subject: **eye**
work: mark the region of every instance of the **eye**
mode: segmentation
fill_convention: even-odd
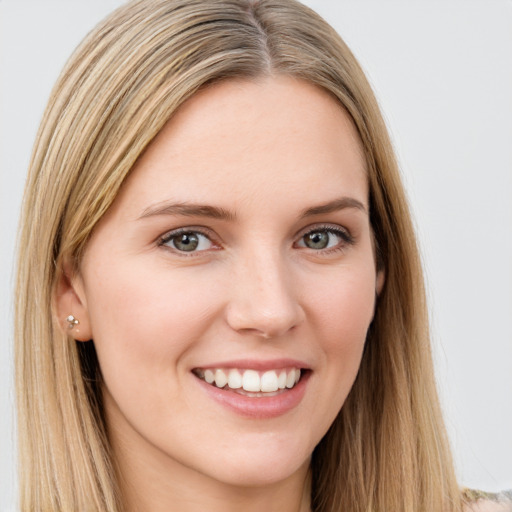
[[[340,228],[328,227],[322,227],[307,232],[300,238],[296,245],[299,247],[303,247],[317,251],[329,249],[343,248],[345,245],[353,243],[352,237],[345,231]]]
[[[204,251],[212,248],[214,243],[204,234],[200,232],[191,230],[179,230],[167,234],[161,240],[160,245],[165,246],[180,252],[190,253]]]

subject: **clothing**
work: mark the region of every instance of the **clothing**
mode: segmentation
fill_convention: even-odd
[[[512,512],[512,490],[503,491],[498,493],[490,493],[478,490],[468,489],[464,489],[463,494],[464,499],[468,505],[473,503],[479,508],[475,510],[493,510],[507,512]],[[496,506],[491,508],[492,503]]]

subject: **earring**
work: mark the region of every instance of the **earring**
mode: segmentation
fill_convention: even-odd
[[[66,320],[68,323],[68,329],[72,329],[77,325],[80,323],[79,320],[72,315],[69,315],[66,319]]]

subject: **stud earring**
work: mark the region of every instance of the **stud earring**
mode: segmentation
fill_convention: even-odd
[[[80,323],[79,320],[72,315],[69,315],[66,319],[66,320],[68,323],[68,329],[72,329],[77,325]]]

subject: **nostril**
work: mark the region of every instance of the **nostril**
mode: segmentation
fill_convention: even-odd
[[[258,337],[260,337],[266,340],[268,340],[272,338],[272,334],[262,330],[253,328],[240,328],[242,329],[237,329],[237,331],[243,334],[252,335]]]
[[[240,303],[232,303],[227,311],[226,318],[228,325],[234,330],[241,334],[251,335],[259,337],[264,340],[268,340],[282,336],[297,328],[302,322],[305,316],[303,311],[299,304],[289,304],[277,309],[269,310],[254,304]]]

